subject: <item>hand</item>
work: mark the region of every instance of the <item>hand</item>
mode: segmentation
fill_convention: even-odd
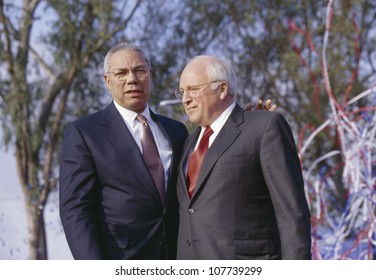
[[[256,106],[256,110],[267,110],[271,112],[274,112],[276,110],[277,106],[274,104],[271,106],[272,101],[269,99],[266,100],[264,105],[263,106],[263,101],[260,99],[257,104]],[[251,103],[247,103],[244,107],[244,110],[252,110],[252,105]]]

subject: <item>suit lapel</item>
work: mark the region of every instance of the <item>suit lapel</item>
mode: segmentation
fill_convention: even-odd
[[[148,171],[139,148],[134,139],[120,115],[113,103],[112,103],[103,111],[102,124],[107,127],[107,133],[105,133],[108,139],[115,147],[123,157],[124,161],[128,166],[123,168],[128,170],[137,176],[140,181],[157,201],[161,202],[158,191],[154,185],[154,181]]]
[[[220,157],[232,144],[241,132],[238,127],[243,121],[243,109],[236,105],[233,111],[227,120],[214,141],[208,150],[204,158],[192,198],[192,203],[196,197],[199,193],[200,189],[204,187],[204,183],[213,168]]]

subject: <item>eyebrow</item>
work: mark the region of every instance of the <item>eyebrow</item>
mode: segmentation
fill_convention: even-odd
[[[183,88],[187,89],[190,89],[199,87],[201,85],[187,85],[184,87],[179,87],[179,89],[185,89]]]
[[[131,69],[147,68],[148,68],[148,66],[144,64],[139,64],[141,65],[136,65],[136,66],[132,68],[122,67],[114,68],[114,70],[125,71],[127,71]]]
[[[202,85],[197,85],[193,84],[195,85],[187,85],[186,88],[194,88],[199,87]]]

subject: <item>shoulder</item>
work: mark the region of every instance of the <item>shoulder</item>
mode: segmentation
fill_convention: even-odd
[[[86,116],[81,117],[73,121],[66,125],[65,130],[67,130],[76,129],[81,131],[84,130],[90,130],[96,127],[102,123],[104,111],[105,109],[101,110]]]
[[[285,118],[281,113],[275,112],[271,112],[264,110],[254,110],[250,111],[244,111],[243,125],[248,127],[252,127],[252,129],[256,129],[267,130],[271,129],[279,131],[282,130],[287,130],[287,131],[291,130],[290,126]]]
[[[283,121],[285,119],[284,118],[281,113],[276,112],[272,112],[264,110],[253,110],[249,111],[244,111],[244,121],[259,122],[279,121]]]
[[[71,126],[77,127],[81,128],[91,126],[95,124],[100,122],[103,110],[91,114],[83,117],[81,117],[74,121],[69,124],[68,127]]]
[[[276,112],[272,112],[265,110],[253,110],[249,111],[244,111],[244,119],[251,120],[251,119],[256,120],[285,120],[285,119],[281,113]]]
[[[168,117],[162,115],[156,114],[156,116],[159,122],[160,122],[164,125],[166,125],[170,127],[174,127],[180,129],[186,129],[186,126],[182,123],[178,121]]]
[[[185,125],[182,123],[176,120],[158,114],[154,114],[157,120],[163,127],[170,137],[175,139],[186,139],[188,135],[188,131]]]

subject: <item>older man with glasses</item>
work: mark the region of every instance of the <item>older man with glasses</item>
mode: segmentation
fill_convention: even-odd
[[[210,56],[198,56],[188,63],[181,74],[180,87],[175,93],[177,97],[182,103],[191,122],[199,126],[187,140],[179,168],[177,191],[178,196],[180,221],[178,239],[177,259],[311,259],[310,215],[305,196],[301,168],[294,141],[289,125],[281,115],[263,110],[245,111],[234,102],[234,97],[237,92],[236,74],[230,64],[216,57]]]
[[[69,246],[75,259],[175,259],[177,230],[176,171],[183,145],[188,134],[184,124],[154,113],[148,106],[148,101],[151,91],[152,74],[150,61],[144,50],[131,44],[121,43],[112,47],[104,59],[104,80],[113,100],[105,109],[76,121],[69,125],[65,131],[60,166],[60,215]]]

